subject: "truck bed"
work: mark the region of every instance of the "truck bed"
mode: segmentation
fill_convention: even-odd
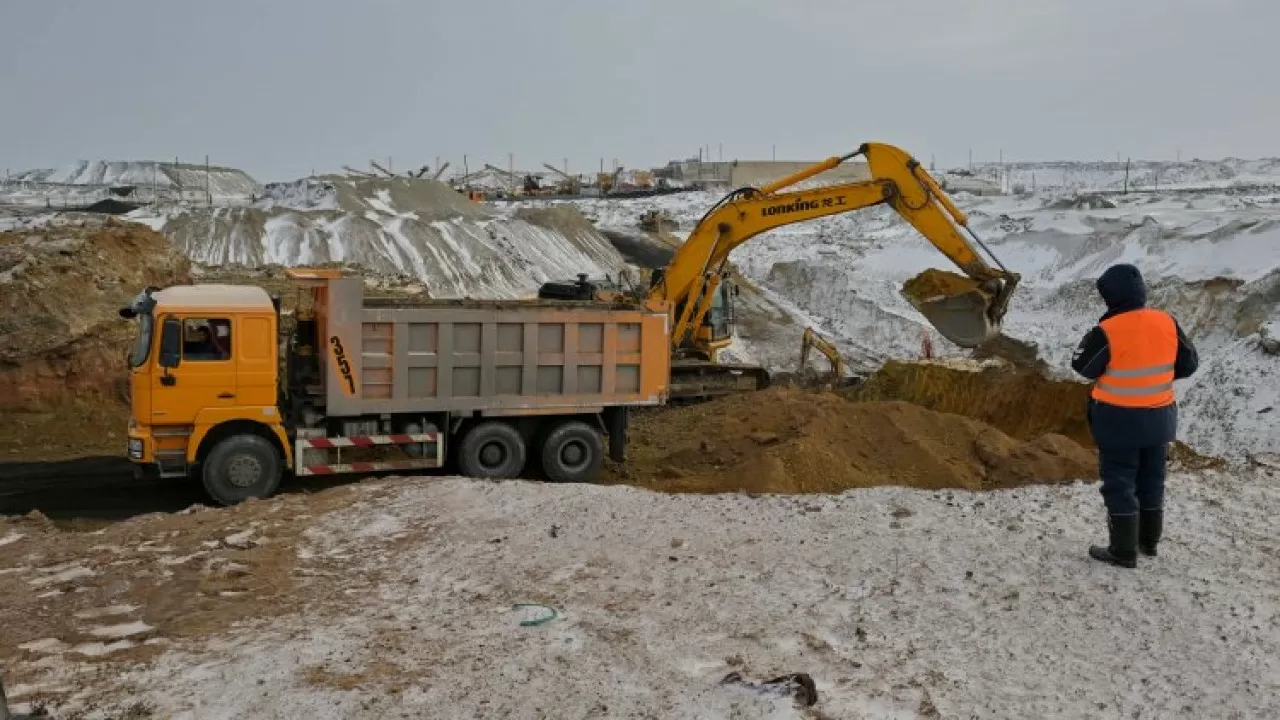
[[[550,300],[407,300],[364,297],[360,278],[329,279],[325,300],[316,309],[325,348],[324,379],[327,413],[332,416],[444,411],[490,415],[540,414],[577,408],[586,411],[612,406],[660,405],[669,394],[669,322],[666,314],[631,305]]]

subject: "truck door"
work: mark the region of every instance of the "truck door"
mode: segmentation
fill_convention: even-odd
[[[237,405],[237,363],[234,352],[237,339],[235,318],[229,316],[197,317],[169,315],[165,317],[162,324],[159,360],[161,368],[151,375],[152,391],[152,424],[191,426],[200,412],[208,408],[229,407]]]

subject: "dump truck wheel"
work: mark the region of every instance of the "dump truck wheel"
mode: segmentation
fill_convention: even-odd
[[[275,493],[281,481],[281,461],[276,448],[267,440],[257,435],[234,435],[220,441],[209,453],[203,463],[202,474],[203,484],[208,495],[217,503],[224,506],[234,505],[251,498],[265,498]]]
[[[465,435],[459,446],[458,457],[459,468],[465,476],[484,479],[514,478],[519,476],[524,467],[526,458],[526,447],[523,439],[515,428],[503,422],[491,421],[476,426]]]
[[[603,441],[599,431],[583,422],[571,421],[557,426],[547,434],[542,444],[541,454],[542,468],[548,479],[555,482],[592,482],[603,465],[604,452]]]

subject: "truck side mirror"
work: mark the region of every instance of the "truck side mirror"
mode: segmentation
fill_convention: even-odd
[[[175,368],[180,364],[181,356],[182,324],[180,320],[174,319],[166,319],[163,324],[161,338],[159,358],[159,365],[163,368]]]

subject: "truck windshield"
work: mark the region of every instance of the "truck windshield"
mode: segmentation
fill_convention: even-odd
[[[129,355],[129,363],[132,368],[140,367],[146,362],[149,355],[154,333],[154,318],[150,312],[138,314],[138,335]]]

